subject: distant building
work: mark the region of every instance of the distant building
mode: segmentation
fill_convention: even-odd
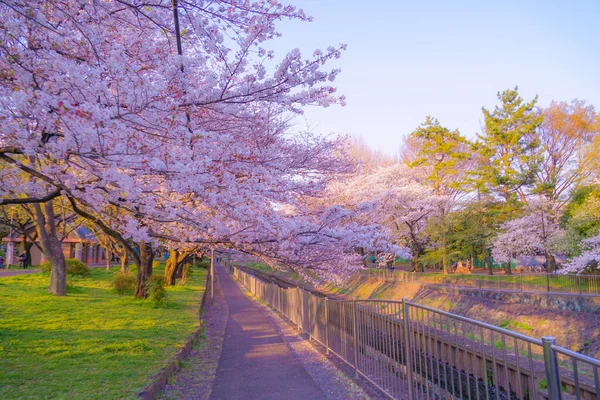
[[[80,227],[71,234],[62,240],[62,250],[65,258],[72,258],[77,259],[89,265],[104,263],[106,258],[105,250],[101,247],[92,232],[88,229],[84,227]],[[23,237],[6,237],[1,240],[6,244],[7,252],[14,251],[13,264],[16,264],[17,255],[23,251],[22,246]],[[38,265],[43,263],[47,260],[38,246],[34,245],[31,249],[31,265]],[[9,257],[7,253],[7,262]]]

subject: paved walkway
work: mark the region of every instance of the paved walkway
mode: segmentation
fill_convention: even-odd
[[[217,267],[216,272],[229,308],[229,316],[225,330],[225,337],[215,380],[210,398],[215,400],[236,399],[294,399],[319,400],[327,397],[282,339],[261,308],[247,297],[222,267]]]
[[[0,269],[0,277],[9,276],[21,275],[28,274],[32,274],[40,272],[40,269]]]

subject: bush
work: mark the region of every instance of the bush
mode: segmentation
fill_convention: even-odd
[[[126,272],[124,273],[119,271],[115,272],[112,285],[115,291],[120,295],[131,294],[134,292],[136,283],[136,278],[134,274],[130,272]]]
[[[40,268],[42,272],[49,273],[51,270],[51,266],[50,262],[46,261],[45,263],[40,264],[39,268]]]
[[[152,275],[147,284],[148,298],[156,304],[159,305],[164,303],[167,297],[165,286],[165,280],[163,276],[157,275]]]
[[[210,258],[203,258],[196,262],[196,263],[195,267],[200,268],[209,269],[210,265]]]
[[[91,273],[87,265],[79,260],[75,259],[65,259],[66,267],[66,271],[67,275],[74,276],[80,276],[82,277],[87,276]],[[38,267],[44,272],[51,272],[51,265],[49,261],[47,261]]]

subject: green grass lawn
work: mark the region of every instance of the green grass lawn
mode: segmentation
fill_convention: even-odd
[[[199,323],[197,315],[205,278],[205,270],[194,270],[194,277],[188,280],[186,285],[167,288],[168,298],[164,306],[155,306],[151,301],[135,299],[132,295],[119,296],[110,288],[115,267],[109,271],[96,267],[87,278],[68,278],[67,297],[54,297],[47,293],[49,275],[43,273],[0,278],[0,399],[120,399],[133,398],[167,362]]]

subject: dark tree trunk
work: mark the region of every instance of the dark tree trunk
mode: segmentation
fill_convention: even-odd
[[[505,275],[512,275],[512,272],[510,266],[510,261],[504,263],[504,267]]]
[[[491,258],[492,257],[486,257],[486,262],[488,266],[488,273],[489,275],[493,275],[493,264]]]
[[[412,266],[413,272],[424,272],[424,267],[422,263],[418,262],[414,259],[410,261]]]
[[[364,248],[361,247],[357,249],[358,253],[362,256],[363,267],[366,268],[368,268],[368,258],[365,253]]]
[[[139,245],[140,257],[140,265],[138,265],[138,272],[136,282],[135,297],[140,298],[146,298],[148,294],[147,293],[147,287],[146,289],[147,280],[151,277],[152,273],[152,265],[154,254],[151,246],[144,241],[141,241]]]
[[[43,251],[50,262],[51,266],[51,271],[49,291],[52,295],[62,296],[66,295],[66,266],[61,244],[56,232],[56,226],[52,202],[50,201],[45,203],[43,212],[39,203],[34,204],[36,220],[36,227]]]
[[[25,255],[24,268],[27,268],[32,265],[31,264],[32,257],[31,256],[31,250],[34,244],[34,243],[30,241],[26,241],[28,242],[25,242]]]
[[[548,273],[552,273],[556,271],[557,267],[556,266],[556,261],[555,257],[551,254],[550,253],[546,253],[546,261],[547,271]]]

